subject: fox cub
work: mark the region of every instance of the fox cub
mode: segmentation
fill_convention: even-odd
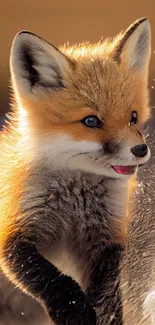
[[[1,272],[0,290],[2,298],[0,302],[0,319],[5,325],[5,316],[10,324],[48,324],[52,322],[57,325],[95,325],[122,324],[122,308],[119,281],[119,265],[125,241],[129,200],[138,166],[147,162],[150,156],[150,151],[144,140],[140,127],[146,120],[149,114],[147,85],[148,69],[150,53],[150,33],[149,22],[145,17],[137,21],[126,30],[113,39],[108,39],[92,45],[88,43],[58,49],[41,38],[27,31],[22,31],[15,37],[12,47],[10,61],[11,77],[14,96],[13,109],[8,126],[1,132],[0,155],[0,260]],[[16,308],[20,314],[18,319]]]

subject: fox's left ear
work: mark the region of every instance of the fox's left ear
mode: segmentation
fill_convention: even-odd
[[[42,94],[46,93],[46,91],[58,91],[66,87],[67,80],[72,70],[72,62],[61,51],[38,36],[30,32],[26,31],[22,31],[16,35],[12,46],[10,60],[11,78],[13,82],[13,87],[16,95],[21,96],[25,95],[28,97],[38,97]]]
[[[114,59],[119,63],[124,63],[129,69],[140,72],[144,73],[147,72],[150,55],[151,44],[151,40],[150,25],[147,18],[141,18],[131,25],[123,34],[115,49]]]

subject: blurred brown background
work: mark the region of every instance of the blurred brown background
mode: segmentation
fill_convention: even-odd
[[[155,0],[108,0],[109,1],[101,0],[38,0],[1,0],[0,23],[0,37],[1,41],[0,56],[0,117],[8,110],[8,91],[9,69],[9,54],[12,41],[16,33],[22,29],[26,29],[38,34],[50,42],[57,46],[62,44],[68,40],[71,44],[85,40],[96,41],[102,37],[113,36],[130,25],[136,19],[143,16],[147,16],[150,20],[152,31],[152,56],[150,70],[150,82],[149,87],[151,95],[151,105],[155,105],[155,21],[154,17],[155,7]]]

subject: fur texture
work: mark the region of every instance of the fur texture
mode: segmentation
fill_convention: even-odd
[[[155,321],[155,258],[154,260],[155,252],[155,232],[154,211],[155,185],[155,179],[154,177],[155,173],[154,138],[155,134],[154,129],[154,122],[146,132],[150,134],[148,141],[152,147],[152,156],[148,164],[139,170],[139,184],[132,197],[132,208],[130,212],[131,218],[128,228],[128,239],[122,265],[122,272],[121,277],[124,306],[124,325],[134,324],[137,325],[154,325]]]
[[[15,99],[14,111],[8,127],[1,133],[0,182],[0,264],[3,274],[19,289],[14,289],[7,281],[1,282],[0,291],[7,291],[2,301],[4,325],[7,321],[5,311],[9,305],[8,324],[15,322],[13,314],[22,309],[22,301],[27,305],[24,314],[27,319],[25,324],[37,324],[38,318],[40,325],[52,322],[58,325],[111,325],[122,325],[122,307],[119,280],[119,265],[126,237],[128,202],[135,173],[135,167],[146,162],[150,156],[149,148],[144,146],[145,142],[140,127],[149,115],[147,81],[150,47],[149,22],[144,18],[132,24],[129,29],[112,40],[106,40],[95,45],[84,44],[71,48],[64,47],[60,51],[32,33],[22,32],[17,35],[13,43],[10,62],[12,82]],[[148,150],[142,156],[134,154],[131,150],[134,146],[137,150],[144,147]],[[91,117],[90,122],[99,123],[96,127],[87,127],[85,119]],[[132,113],[136,111],[139,118],[135,121]],[[129,173],[117,172],[119,166]],[[20,290],[26,293],[20,293],[22,300],[17,298]],[[16,321],[22,324],[21,315]],[[9,298],[13,289],[13,300]],[[132,170],[133,178],[129,175]]]

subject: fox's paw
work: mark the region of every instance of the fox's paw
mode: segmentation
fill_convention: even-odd
[[[58,325],[96,325],[96,315],[95,311],[89,304],[83,292],[78,284],[69,277],[63,276],[54,286],[54,294],[48,301],[47,309],[52,320]]]
[[[84,324],[83,325],[85,324],[90,325],[96,325],[96,313],[94,309],[88,304],[87,304],[85,312],[85,317],[84,315],[83,323],[80,324]]]

